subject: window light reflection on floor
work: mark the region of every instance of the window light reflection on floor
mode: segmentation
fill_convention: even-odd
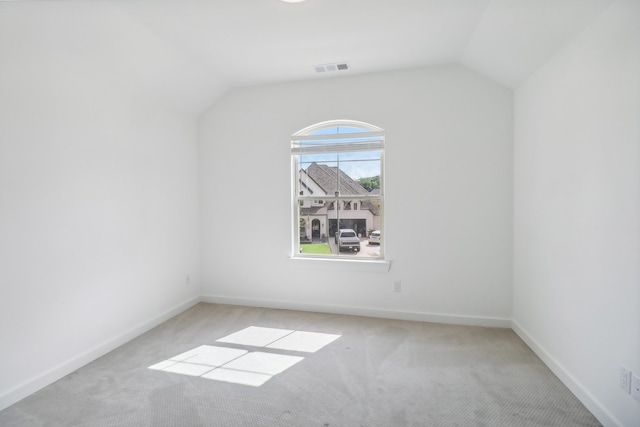
[[[231,348],[219,346],[203,345],[151,366],[150,369],[252,386],[260,386],[273,377],[301,361],[304,357],[257,351],[251,352],[245,349]],[[252,326],[219,339],[216,342],[247,346],[310,353],[314,353],[337,339],[341,335],[270,328]]]

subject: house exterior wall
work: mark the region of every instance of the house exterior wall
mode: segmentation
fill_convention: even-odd
[[[325,205],[322,211],[307,215],[301,215],[301,218],[304,218],[306,224],[304,234],[307,239],[311,240],[313,231],[311,225],[314,219],[320,220],[320,238],[323,234],[327,237],[332,237],[333,233],[329,231],[334,229],[330,226],[333,220],[337,220],[338,214],[336,209],[328,210]],[[376,217],[370,210],[366,209],[348,210],[340,209],[340,220],[365,220],[365,228],[356,230],[362,237],[366,237],[368,231],[376,228]],[[354,201],[351,203],[358,203],[359,206],[359,201]]]

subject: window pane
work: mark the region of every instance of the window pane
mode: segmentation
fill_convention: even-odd
[[[299,253],[307,255],[314,255],[331,256],[333,255],[329,240],[327,214],[327,207],[331,201],[325,200],[321,203],[314,203],[314,200],[308,199],[304,199],[298,205],[299,247]]]
[[[312,198],[303,198],[298,200],[298,224],[299,254],[314,256],[318,255],[334,257],[356,257],[379,258],[381,245],[376,242],[369,244],[368,236],[371,231],[379,229],[379,214],[380,200],[369,200],[360,202],[360,209],[356,210],[346,208],[354,201],[333,198],[323,199],[321,206]]]
[[[381,163],[381,154],[380,150],[359,152],[303,155],[299,155],[298,168],[298,180],[304,195],[322,194],[335,195],[336,190],[341,195],[366,195],[371,191],[380,188]]]
[[[365,195],[369,194],[371,190],[380,188],[381,163],[381,156],[380,151],[369,151],[365,152],[340,153],[337,167],[338,173],[336,173],[341,196],[352,195]],[[362,184],[367,182],[367,186]]]
[[[330,154],[312,155],[299,155],[298,166],[299,195],[315,195],[318,197],[328,195],[334,196],[338,188],[338,184],[336,171],[338,166],[337,153]]]

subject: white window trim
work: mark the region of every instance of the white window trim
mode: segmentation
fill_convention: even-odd
[[[306,271],[310,268],[324,269],[328,268],[335,269],[346,272],[377,272],[381,273],[390,271],[391,265],[391,260],[385,259],[361,259],[342,257],[337,257],[331,258],[325,257],[301,256],[291,256],[290,258],[296,266],[302,266]]]
[[[379,213],[381,230],[385,229],[384,218],[384,142],[385,134],[382,129],[367,123],[350,120],[333,120],[315,124],[296,132],[291,138],[291,190],[292,198],[291,244],[292,252],[289,258],[299,261],[309,261],[309,263],[296,263],[311,266],[327,266],[327,262],[334,266],[338,265],[345,266],[349,269],[364,267],[366,271],[389,271],[391,263],[386,257],[384,243],[380,243],[380,256],[375,258],[358,258],[333,254],[329,255],[300,254],[300,240],[298,224],[300,220],[299,211],[299,201],[308,200],[312,202],[318,199],[317,195],[301,196],[297,194],[298,166],[298,156],[302,154],[314,154],[340,152],[352,152],[368,150],[380,150],[381,154],[380,163],[380,193],[376,195],[325,196],[321,199],[326,202],[332,200],[342,200],[357,201],[358,207],[365,200],[380,200],[382,205]],[[364,139],[364,141],[347,142],[343,144],[335,143],[328,146],[309,144],[307,142],[336,139],[334,135],[308,135],[313,132],[324,128],[337,126],[359,127],[370,131],[340,135],[346,139]]]

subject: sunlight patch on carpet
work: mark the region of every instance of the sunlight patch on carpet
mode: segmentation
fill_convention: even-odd
[[[257,387],[261,386],[274,376],[283,372],[303,360],[304,357],[269,352],[257,351],[251,351],[244,349],[207,345],[203,345],[153,365],[149,369]],[[314,353],[337,339],[341,335],[251,326],[219,339],[216,342],[252,347],[308,353]]]

